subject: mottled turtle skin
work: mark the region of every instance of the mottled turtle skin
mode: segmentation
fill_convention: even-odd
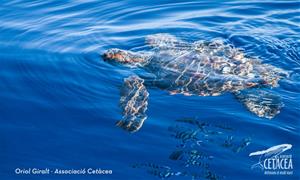
[[[203,41],[197,41],[193,43],[189,43],[178,39],[170,34],[154,34],[146,37],[146,43],[149,47],[151,51],[140,51],[136,52],[118,49],[110,49],[103,53],[102,57],[107,62],[123,64],[133,68],[141,68],[148,72],[149,76],[144,77],[134,76],[125,79],[122,90],[120,103],[123,110],[123,119],[116,124],[132,133],[140,129],[146,117],[147,102],[149,94],[145,86],[152,86],[170,92],[170,94],[182,94],[188,96],[192,95],[205,96],[217,96],[228,92],[232,93],[252,112],[261,117],[272,118],[281,111],[280,110],[283,105],[279,97],[271,94],[264,89],[278,86],[278,81],[282,78],[288,75],[285,71],[268,64],[264,64],[256,58],[247,57],[242,50],[235,48],[231,44],[226,44],[220,40],[214,40],[209,42]]]

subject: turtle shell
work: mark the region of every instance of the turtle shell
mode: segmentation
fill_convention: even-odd
[[[230,45],[225,45],[221,40],[216,40],[211,42],[196,42],[191,45],[189,49],[170,49],[160,50],[156,52],[154,56],[146,68],[156,76],[154,84],[161,89],[165,89],[173,93],[181,93],[187,95],[215,96],[227,92],[234,92],[249,88],[263,86],[276,86],[284,71],[273,66],[264,64],[253,58],[246,57],[242,51]]]

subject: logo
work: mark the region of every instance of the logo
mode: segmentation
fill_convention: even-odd
[[[293,147],[292,146],[291,144],[280,144],[282,145],[277,145],[264,150],[253,152],[248,155],[251,156],[249,157],[254,156],[258,157],[258,162],[251,166],[252,170],[257,168],[263,170],[265,175],[292,175],[293,173],[293,162],[292,155],[287,153],[285,152],[289,150]]]

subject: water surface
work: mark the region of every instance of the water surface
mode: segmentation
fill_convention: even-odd
[[[175,1],[166,0],[156,1],[134,0],[116,1],[77,0],[71,1],[37,1],[13,0],[2,2],[0,6],[0,60],[1,64],[0,79],[0,140],[1,178],[6,179],[18,179],[31,178],[52,179],[56,177],[60,179],[100,179],[158,179],[159,177],[147,172],[147,168],[132,168],[133,163],[151,163],[170,167],[180,172],[185,169],[179,162],[169,159],[169,155],[177,148],[179,140],[174,138],[168,128],[176,124],[175,119],[190,118],[231,127],[233,131],[228,132],[224,130],[224,137],[232,136],[236,139],[251,138],[250,145],[237,153],[228,148],[215,145],[197,148],[214,156],[212,171],[226,179],[299,179],[299,162],[300,72],[300,4],[298,0],[284,1]],[[199,97],[171,96],[166,92],[156,89],[149,89],[150,97],[149,101],[148,118],[140,131],[134,134],[130,134],[116,127],[114,123],[122,118],[119,106],[119,90],[124,78],[134,74],[131,68],[113,66],[102,61],[99,55],[108,48],[132,49],[144,46],[144,36],[157,33],[169,33],[190,42],[220,38],[238,48],[242,48],[248,55],[260,58],[264,63],[268,63],[290,72],[290,77],[280,81],[280,87],[271,90],[281,95],[284,105],[280,114],[271,120],[260,118],[249,112],[230,94],[217,97]],[[293,176],[266,176],[259,170],[252,170],[251,166],[257,161],[247,156],[252,152],[265,149],[283,143],[293,144],[292,149],[286,152],[293,155],[294,171]],[[93,168],[112,169],[114,174],[103,176],[47,176],[14,175],[14,168],[55,168],[68,169]],[[191,179],[191,176],[174,176],[170,179]]]

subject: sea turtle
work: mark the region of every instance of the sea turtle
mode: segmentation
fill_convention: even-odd
[[[264,64],[256,58],[246,56],[241,49],[235,48],[231,45],[225,43],[221,40],[203,41],[198,41],[191,43],[181,40],[170,34],[154,34],[146,37],[146,43],[150,50],[148,51],[133,51],[114,48],[105,51],[102,55],[103,60],[113,64],[119,64],[126,65],[132,68],[141,68],[146,72],[125,79],[121,94],[120,104],[123,111],[123,119],[116,124],[130,132],[134,132],[140,129],[144,121],[147,117],[145,113],[148,103],[147,103],[149,94],[145,86],[151,86],[168,91],[172,94],[182,94],[188,96],[192,95],[205,96],[217,96],[229,92],[233,93],[237,98],[241,102],[252,112],[260,117],[271,118],[278,114],[283,104],[279,96],[269,93],[266,88],[278,86],[278,82],[281,78],[285,77],[289,74],[281,69],[268,64]]]

